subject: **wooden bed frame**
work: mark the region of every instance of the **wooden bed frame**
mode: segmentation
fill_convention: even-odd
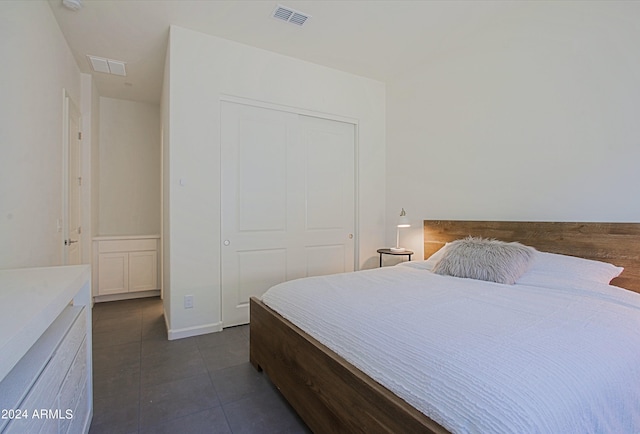
[[[314,433],[446,433],[446,430],[297,327],[272,310],[255,297],[250,299],[250,361],[256,369],[264,371]],[[611,283],[640,293],[640,223],[495,222],[479,221],[424,221],[425,259],[448,242],[471,235],[510,241],[519,241],[543,251],[565,254],[606,261],[625,267],[625,272]]]

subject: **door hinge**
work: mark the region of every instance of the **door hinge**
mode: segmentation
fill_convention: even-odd
[[[82,177],[78,177],[78,186],[82,186]]]
[[[82,228],[80,225],[78,228],[78,234],[82,234]]]
[[[78,132],[78,140],[82,140],[82,132]]]

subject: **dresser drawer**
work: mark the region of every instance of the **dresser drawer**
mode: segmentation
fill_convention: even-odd
[[[75,434],[84,434],[83,428],[88,425],[86,424],[87,420],[88,405],[90,398],[88,395],[88,388],[86,384],[83,385],[85,386],[79,393],[79,397],[76,408],[73,411],[73,418],[62,420],[60,424],[60,433]]]
[[[75,410],[82,395],[83,390],[86,386],[87,372],[87,356],[86,337],[83,341],[69,370],[60,391],[59,400],[59,407],[63,417],[60,422],[60,431],[66,433],[73,417],[75,417]]]
[[[59,407],[62,411],[64,417],[62,426],[65,420],[67,421],[66,425],[69,425],[67,411],[73,411],[77,406],[81,393],[85,386],[87,381],[87,340],[84,339],[68,372],[60,391]],[[61,432],[68,432],[64,427]]]

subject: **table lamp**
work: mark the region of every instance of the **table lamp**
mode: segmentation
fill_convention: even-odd
[[[389,248],[393,252],[402,252],[406,250],[404,247],[399,247],[399,242],[400,228],[405,228],[410,227],[410,223],[405,211],[403,207],[402,209],[397,223],[397,228],[396,247]]]

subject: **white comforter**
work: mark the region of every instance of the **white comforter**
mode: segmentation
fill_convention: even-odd
[[[262,298],[265,303],[448,430],[459,433],[640,433],[640,295],[613,286],[595,285],[589,288],[547,288],[518,285],[506,285],[437,275],[418,268],[416,264],[290,281],[271,288]]]

